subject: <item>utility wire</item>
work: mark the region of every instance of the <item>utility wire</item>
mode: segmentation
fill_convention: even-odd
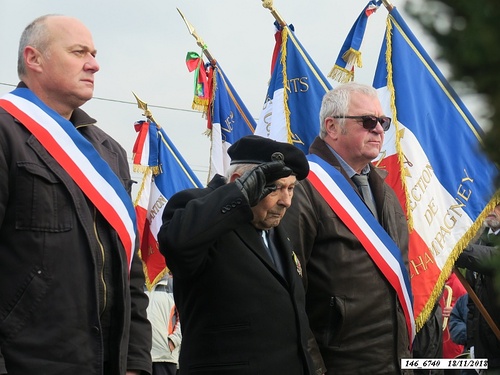
[[[176,111],[195,113],[199,114],[200,112],[198,111],[172,107],[148,104],[148,107],[151,107]],[[98,100],[118,103],[132,105],[137,106],[137,102],[128,101],[113,99],[97,97],[93,97],[93,99]],[[208,171],[208,167],[200,166],[191,166],[192,170],[198,172],[205,173]],[[0,85],[5,86],[13,87],[17,87],[17,85],[8,83],[0,82]],[[132,164],[132,161],[130,157],[129,164]]]
[[[148,107],[150,107],[170,110],[177,111],[192,113],[201,113],[198,111],[174,107],[165,106],[157,105],[153,105],[148,103]],[[94,100],[98,100],[110,102],[119,103],[137,106],[137,102],[114,99],[105,98],[99,97],[93,97]],[[0,85],[5,86],[13,87],[17,87],[17,85],[1,82],[0,81]]]

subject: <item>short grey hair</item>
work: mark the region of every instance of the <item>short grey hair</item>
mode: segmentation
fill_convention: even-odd
[[[319,138],[324,139],[327,133],[326,131],[324,122],[327,117],[348,115],[350,101],[352,93],[360,93],[372,97],[378,97],[376,89],[371,86],[354,82],[347,82],[349,83],[342,84],[326,93],[323,98],[319,114],[320,126]],[[341,118],[338,123],[343,128],[345,125],[345,120]]]
[[[256,164],[252,164],[248,163],[248,164],[243,163],[241,164],[234,164],[229,166],[225,173],[225,177],[227,182],[229,183],[230,181],[231,176],[235,173],[242,175],[247,171],[252,169],[256,167],[258,165]]]
[[[42,53],[46,53],[50,43],[50,34],[47,27],[46,20],[51,17],[62,16],[58,14],[48,14],[39,17],[32,21],[24,30],[20,39],[18,51],[18,60],[17,69],[19,78],[22,79],[26,73],[26,67],[24,59],[24,51],[27,46],[35,48]]]

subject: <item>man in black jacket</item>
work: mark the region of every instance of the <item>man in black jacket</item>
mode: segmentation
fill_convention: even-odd
[[[496,325],[500,328],[500,296],[494,285],[494,278],[499,273],[498,269],[494,269],[491,262],[493,258],[500,256],[500,203],[485,218],[485,229],[476,243],[469,245],[461,254],[456,262],[456,266],[469,269],[468,279],[475,292]],[[468,304],[469,309],[467,323],[467,347],[471,347],[475,358],[488,358],[488,369],[486,373],[500,374],[500,341],[481,314],[470,297]]]
[[[39,17],[25,29],[20,41],[18,71],[21,82],[17,88],[0,99],[0,374],[19,375],[34,374],[115,375],[151,373],[151,328],[146,316],[147,296],[143,293],[144,275],[136,250],[134,209],[129,195],[132,182],[125,150],[114,140],[95,125],[96,121],[79,108],[93,96],[94,75],[99,69],[91,34],[79,20],[70,17],[52,15]]]
[[[209,374],[312,375],[324,372],[315,341],[309,328],[304,306],[304,292],[300,277],[302,269],[285,233],[278,225],[290,204],[296,182],[305,178],[309,170],[305,155],[295,146],[256,136],[246,136],[235,143],[227,150],[232,162],[226,177],[216,175],[205,189],[189,189],[175,194],[169,201],[163,213],[163,223],[158,236],[161,251],[175,279],[174,294],[183,330],[183,340],[180,356],[180,371],[181,375],[196,374]]]

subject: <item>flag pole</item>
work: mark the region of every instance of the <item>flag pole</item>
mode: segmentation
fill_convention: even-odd
[[[204,54],[207,58],[209,61],[211,65],[215,67],[216,63],[216,61],[208,50],[206,45],[202,39],[197,33],[195,29],[192,25],[178,8],[176,8],[179,13],[184,21],[187,27],[189,32],[196,40],[198,46],[201,47]]]
[[[287,24],[281,16],[276,10],[273,5],[273,0],[262,0],[262,3],[263,7],[269,9],[271,13],[274,17],[281,27],[283,27],[287,26]]]
[[[382,2],[388,11],[390,12],[392,11],[394,7],[389,0],[382,0]]]
[[[132,92],[138,104],[138,108],[143,110],[144,112],[144,114],[143,114],[147,119],[156,124],[157,128],[160,129],[161,127],[157,121],[154,118],[151,111],[148,108],[148,107],[147,103],[143,101],[133,92]]]
[[[472,287],[467,280],[458,269],[454,266],[453,272],[465,288],[470,298],[471,298],[481,314],[495,335],[498,341],[500,339],[500,329],[496,325],[494,321],[477,295]]]

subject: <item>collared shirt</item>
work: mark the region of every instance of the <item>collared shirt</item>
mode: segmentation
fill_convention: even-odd
[[[326,144],[327,146],[335,156],[338,160],[341,166],[346,172],[349,178],[352,178],[357,172],[339,155],[330,145]],[[369,174],[370,170],[370,165],[368,164],[362,169],[360,174],[366,175]]]

